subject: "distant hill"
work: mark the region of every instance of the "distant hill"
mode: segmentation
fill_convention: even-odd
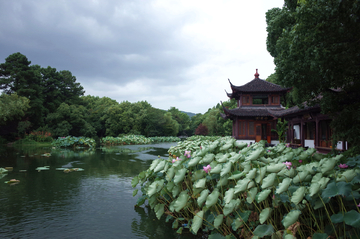
[[[189,112],[181,111],[182,112],[187,114],[190,118],[196,115],[197,114]]]

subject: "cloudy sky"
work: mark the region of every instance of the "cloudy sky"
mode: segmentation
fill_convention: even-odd
[[[253,0],[249,1],[231,0],[91,0],[1,0],[0,5],[0,63],[5,62],[5,58],[16,52],[24,54],[32,63],[45,67],[50,66],[59,70],[69,70],[83,86],[87,95],[106,96],[121,102],[126,100],[132,102],[147,101],[154,107],[166,110],[173,106],[183,111],[198,113],[204,113],[219,102],[228,100],[225,91],[231,92],[227,78],[235,85],[243,85],[254,78],[255,68],[259,69],[260,78],[265,79],[274,72],[273,59],[266,49],[266,29],[265,14],[267,10],[276,7],[282,7],[284,0]]]

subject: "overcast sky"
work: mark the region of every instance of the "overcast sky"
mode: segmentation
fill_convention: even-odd
[[[234,85],[242,85],[254,79],[255,69],[259,69],[260,78],[265,79],[274,72],[273,59],[266,49],[266,27],[265,14],[267,10],[276,7],[282,7],[284,0],[253,0],[249,1],[233,0],[180,0],[176,1],[170,0],[0,0],[0,63],[5,62],[5,58],[14,53],[19,52],[25,55],[32,63],[45,67],[50,66],[59,70],[70,70],[85,89],[85,95],[106,96],[121,102],[126,100],[131,102],[146,101],[154,107],[167,110],[171,107],[175,107],[182,111],[197,113],[203,113],[221,101],[229,100],[224,90],[231,92],[228,77]]]

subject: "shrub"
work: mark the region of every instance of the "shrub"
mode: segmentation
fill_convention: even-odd
[[[208,135],[208,131],[209,132],[207,127],[205,125],[201,124],[196,128],[195,133],[195,135]]]
[[[185,228],[196,234],[201,230],[209,233],[211,237],[222,238],[226,236],[238,238],[259,238],[267,236],[274,238],[306,238],[310,236],[314,238],[325,238],[329,236],[339,238],[357,238],[360,233],[359,192],[360,174],[360,156],[352,158],[345,158],[341,155],[334,156],[317,154],[315,149],[293,149],[283,144],[266,148],[264,141],[249,146],[245,143],[239,143],[234,139],[229,137],[216,140],[212,142],[203,140],[181,142],[175,147],[169,149],[170,158],[166,159],[159,158],[153,161],[149,168],[133,178],[132,183],[133,188],[140,183],[142,195],[138,198],[137,205],[141,206],[147,201],[149,206],[155,211],[157,218],[166,215],[166,221],[173,220],[173,226],[179,234]],[[138,189],[135,189],[133,195],[137,195]]]
[[[52,142],[53,140],[52,136],[50,132],[38,131],[36,132],[30,132],[30,134],[26,135],[26,138],[30,140],[33,140],[37,142]]]
[[[60,137],[52,142],[52,146],[57,147],[68,147],[79,148],[84,147],[95,148],[96,144],[95,140],[91,138],[84,137],[80,137],[69,136],[65,137]]]

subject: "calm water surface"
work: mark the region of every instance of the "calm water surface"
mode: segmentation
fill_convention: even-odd
[[[171,227],[171,222],[165,223],[165,216],[158,220],[153,212],[144,207],[134,207],[137,199],[140,195],[133,197],[131,183],[132,177],[147,169],[153,160],[159,156],[167,158],[167,149],[176,143],[164,143],[162,144],[112,147],[106,148],[99,148],[94,151],[76,151],[65,149],[56,149],[40,147],[28,147],[16,148],[0,146],[0,167],[13,167],[13,171],[0,176],[0,238],[154,238],[158,239],[167,238],[195,238],[192,234],[186,233],[178,236]],[[55,169],[60,167],[67,168],[84,168],[82,172],[65,173]],[[18,179],[21,183],[14,185],[4,184],[11,179]],[[37,172],[35,168],[45,166],[50,166],[50,170]],[[45,153],[51,153],[49,157],[42,156]],[[21,173],[20,170],[27,170]]]

